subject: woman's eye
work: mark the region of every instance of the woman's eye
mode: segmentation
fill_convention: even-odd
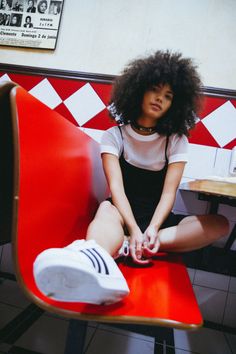
[[[157,92],[161,89],[157,86],[153,86],[152,89],[154,92]]]
[[[171,95],[166,95],[166,99],[171,100],[173,99],[173,96]]]

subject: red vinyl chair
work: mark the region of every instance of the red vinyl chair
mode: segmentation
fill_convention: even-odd
[[[53,247],[64,247],[76,239],[84,238],[88,224],[92,219],[100,201],[108,195],[108,190],[102,170],[98,144],[84,133],[77,127],[36,99],[19,86],[14,86],[9,92],[11,112],[13,145],[13,192],[12,231],[13,252],[17,279],[23,291],[31,301],[44,310],[78,320],[89,321],[158,326],[187,329],[193,329],[202,326],[203,321],[186,268],[179,255],[173,255],[161,254],[156,257],[151,267],[137,267],[128,260],[119,264],[131,290],[130,295],[121,302],[110,306],[102,306],[79,303],[59,302],[43,295],[36,286],[33,275],[33,263],[37,255],[45,249]],[[67,349],[67,353],[72,353],[72,349]]]

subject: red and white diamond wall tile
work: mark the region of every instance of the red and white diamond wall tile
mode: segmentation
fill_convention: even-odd
[[[16,74],[12,73],[6,74],[2,73],[0,76],[0,81],[5,80],[11,80],[19,84],[34,96],[69,120],[74,124],[84,129],[99,140],[102,131],[114,125],[108,114],[107,108],[111,88],[110,84],[93,83],[80,80],[64,79],[30,75]],[[205,101],[204,108],[194,129],[190,134],[189,141],[193,144],[231,149],[236,145],[236,100],[228,100],[223,98],[211,97],[205,96]]]

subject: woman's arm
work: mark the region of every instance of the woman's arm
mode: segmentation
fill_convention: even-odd
[[[150,224],[145,233],[146,239],[147,237],[147,242],[146,246],[148,250],[150,250],[154,254],[158,251],[159,245],[158,236],[157,238],[158,231],[160,227],[166,219],[173,207],[175,201],[177,189],[181,180],[185,166],[185,162],[176,162],[168,165],[167,173],[165,179],[162,195],[160,200],[156,208],[152,218]]]
[[[141,259],[142,255],[143,235],[137,224],[127,197],[125,193],[122,174],[119,162],[118,157],[112,154],[108,153],[103,153],[102,156],[103,167],[105,174],[111,193],[112,200],[114,204],[120,213],[129,232],[131,238],[130,243],[131,249],[131,253],[133,260],[137,263],[146,263],[149,261],[142,261]]]

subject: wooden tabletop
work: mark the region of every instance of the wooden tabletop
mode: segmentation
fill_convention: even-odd
[[[200,192],[202,193],[215,195],[219,196],[223,196],[231,198],[236,198],[236,184],[234,183],[221,182],[221,181],[206,180],[202,179],[204,180],[195,180],[181,184],[179,188],[181,190],[186,190],[196,192]]]

